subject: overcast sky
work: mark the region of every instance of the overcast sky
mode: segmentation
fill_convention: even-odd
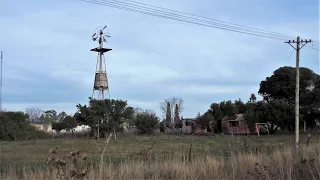
[[[90,95],[91,97],[97,53],[88,51],[98,45],[90,39],[95,27],[107,25],[111,37],[106,45],[114,50],[106,54],[106,60],[111,97],[125,99],[132,106],[147,109],[154,109],[161,118],[159,103],[166,98],[173,96],[181,96],[185,102],[184,117],[195,117],[198,111],[202,113],[207,110],[212,102],[218,102],[224,100],[234,100],[240,98],[244,101],[248,100],[250,93],[257,93],[260,81],[271,75],[273,71],[281,66],[295,66],[295,55],[289,56],[293,49],[282,41],[252,36],[150,16],[88,3],[77,0],[1,0],[0,5],[0,49],[4,51],[3,74],[3,105],[6,110],[24,110],[29,107],[37,107],[44,110],[51,109],[75,113],[77,103],[86,104]],[[319,30],[319,5],[317,0],[197,0],[137,0],[137,1],[194,14],[277,32],[294,37],[298,35],[316,40],[314,46],[318,48]],[[305,47],[301,53],[301,66],[305,66],[319,73],[319,52]]]

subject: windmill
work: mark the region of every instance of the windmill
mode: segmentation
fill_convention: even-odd
[[[91,49],[91,51],[99,52],[98,53],[96,65],[95,77],[94,81],[93,90],[91,98],[94,99],[101,100],[105,99],[105,92],[109,90],[107,74],[106,69],[104,53],[105,53],[112,50],[113,49],[105,48],[103,46],[104,42],[107,42],[107,39],[110,38],[109,34],[107,30],[107,26],[102,27],[104,28],[98,27],[96,28],[92,36],[92,40],[94,41],[98,41],[99,45],[99,47]]]

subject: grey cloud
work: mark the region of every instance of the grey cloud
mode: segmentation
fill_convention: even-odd
[[[160,100],[172,96],[183,96],[189,109],[185,113],[190,116],[207,109],[211,102],[228,99],[246,98],[259,86],[259,82],[282,64],[291,64],[286,60],[291,51],[290,47],[285,47],[283,42],[257,38],[249,36],[158,18],[143,15],[85,3],[58,1],[42,9],[35,7],[33,12],[27,8],[32,5],[25,4],[26,8],[22,9],[23,15],[8,14],[0,17],[0,23],[6,25],[0,34],[0,38],[5,42],[6,66],[12,70],[6,69],[7,78],[16,81],[5,85],[7,93],[14,88],[11,94],[5,94],[5,98],[16,105],[33,102],[41,106],[49,102],[55,107],[63,107],[54,105],[57,101],[66,104],[86,103],[87,97],[91,95],[96,55],[88,50],[98,45],[92,42],[90,38],[95,26],[107,24],[110,32],[111,38],[106,45],[113,49],[106,57],[110,83],[111,97],[127,99],[137,106],[157,108]],[[228,5],[244,4],[240,1],[202,1],[194,5],[191,0],[186,1],[154,1],[149,3],[213,17],[220,19],[231,19],[236,22],[246,20],[252,22],[257,17],[249,17],[245,14],[239,15],[239,8],[230,10]],[[268,22],[268,29],[274,29],[291,34],[298,32],[305,32],[309,34],[309,29],[299,27],[292,30],[290,23],[282,24],[278,21],[275,25]],[[317,55],[313,54],[304,56],[312,59]],[[16,53],[13,49],[20,49],[20,54]],[[317,64],[313,61],[303,65]],[[222,91],[227,88],[233,88],[226,91]],[[64,6],[57,7],[58,3]],[[254,5],[259,6],[259,2]]]

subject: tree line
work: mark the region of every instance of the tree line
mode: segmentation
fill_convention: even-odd
[[[23,140],[47,137],[45,133],[37,130],[32,124],[41,124],[45,128],[52,124],[52,129],[58,133],[62,130],[69,131],[79,125],[88,125],[91,129],[89,136],[97,138],[106,137],[108,133],[113,133],[116,139],[115,132],[123,132],[125,128],[130,128],[135,126],[141,134],[153,133],[154,130],[158,128],[159,123],[159,119],[154,111],[150,110],[144,110],[140,108],[135,108],[128,106],[127,101],[120,99],[110,99],[100,100],[90,99],[89,105],[84,105],[78,104],[77,107],[78,111],[73,115],[68,115],[63,111],[59,113],[54,110],[49,110],[43,111],[37,108],[27,108],[25,112],[14,112],[8,111],[0,112],[0,140],[12,141],[19,140]]]
[[[223,117],[241,113],[245,114],[245,117],[252,132],[254,131],[255,123],[267,123],[267,127],[270,133],[275,133],[278,128],[289,131],[294,131],[295,126],[295,80],[296,68],[284,66],[275,70],[271,76],[261,81],[258,93],[262,98],[261,100],[257,100],[256,94],[251,94],[248,101],[244,102],[240,99],[233,101],[223,101],[219,103],[212,103],[206,112],[198,117],[199,123],[206,125],[210,120],[214,119],[216,125],[215,132],[221,132],[221,121]],[[305,122],[308,129],[311,131],[315,128],[320,120],[320,76],[308,68],[302,67],[300,70],[300,97],[299,101],[300,105],[300,123]]]
[[[70,130],[79,125],[88,125],[91,129],[90,136],[99,138],[104,137],[111,133],[120,132],[127,128],[136,127],[140,133],[151,133],[158,128],[162,129],[167,128],[175,129],[181,127],[181,115],[183,111],[184,103],[183,99],[179,97],[170,97],[159,104],[163,114],[163,120],[160,124],[160,119],[153,110],[145,110],[129,106],[126,100],[118,99],[110,99],[100,100],[90,99],[88,105],[76,104],[77,110],[75,114],[69,115],[64,112],[59,113],[54,110],[43,111],[37,108],[29,108],[24,112],[1,112],[0,117],[0,140],[13,140],[38,137],[41,136],[29,123],[52,124],[52,128],[58,132],[63,129]],[[229,100],[225,101],[212,103],[206,112],[202,114],[198,113],[196,122],[202,128],[208,128],[218,133],[222,131],[221,126],[221,120],[226,116],[230,116],[240,113],[245,114],[246,119],[251,130],[253,131],[255,123],[267,123],[270,132],[275,133],[278,128],[290,131],[294,130],[294,124],[295,114],[294,110],[295,90],[295,68],[286,66],[276,69],[271,76],[261,81],[258,93],[262,98],[260,101],[253,92],[246,102],[240,99],[233,101]],[[301,67],[300,70],[300,110],[301,115],[300,120],[306,122],[307,127],[312,131],[316,126],[320,119],[320,76],[309,69]]]

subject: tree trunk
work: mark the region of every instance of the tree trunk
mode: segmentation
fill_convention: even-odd
[[[310,128],[308,132],[307,139],[307,143],[306,141],[307,145],[309,145],[309,143],[312,137],[313,133],[313,128]]]
[[[96,128],[95,126],[92,130],[92,131],[94,138],[98,138],[97,126]]]
[[[98,125],[98,141],[100,138],[100,122]]]
[[[116,135],[115,128],[113,128],[113,132],[114,140],[116,140]]]
[[[270,134],[275,134],[276,130],[278,127],[277,125],[273,124],[269,125],[271,126],[267,125],[267,129],[268,128]]]

